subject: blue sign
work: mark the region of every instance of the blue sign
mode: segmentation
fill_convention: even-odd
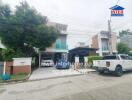
[[[124,9],[126,9],[118,5],[116,5],[110,8],[111,10],[111,16],[124,16]]]

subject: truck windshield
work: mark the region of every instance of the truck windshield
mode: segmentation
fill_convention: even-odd
[[[121,59],[125,60],[129,60],[130,59],[129,56],[121,55]]]
[[[117,59],[117,57],[115,56],[105,56],[104,55],[103,60],[115,59]]]

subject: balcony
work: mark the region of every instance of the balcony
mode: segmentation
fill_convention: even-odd
[[[109,32],[107,31],[101,31],[100,34],[101,38],[103,38],[108,39],[109,37]]]
[[[60,31],[61,34],[67,35],[67,32],[65,31]]]
[[[106,34],[101,34],[101,38],[108,39],[109,39],[109,36]]]
[[[55,49],[64,50],[68,50],[68,46],[65,44],[56,44],[55,47]]]

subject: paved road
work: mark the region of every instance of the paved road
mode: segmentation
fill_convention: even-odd
[[[95,73],[90,73],[90,74],[78,76],[61,78],[45,80],[30,82],[16,84],[12,84],[8,85],[0,86],[0,100],[132,100],[132,73],[128,73],[121,77],[117,77],[110,75],[99,75]]]

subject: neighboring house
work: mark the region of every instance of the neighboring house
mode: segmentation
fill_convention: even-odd
[[[75,57],[79,57],[79,61],[80,63],[84,63],[85,57],[92,56],[96,56],[97,54],[96,53],[97,49],[93,48],[90,48],[86,46],[82,47],[81,45],[81,47],[77,47],[73,49],[69,50],[69,61],[73,63],[75,62]]]
[[[78,42],[76,45],[76,47],[82,47],[86,46],[84,42]]]
[[[111,44],[111,49],[110,46],[109,39],[109,35],[108,31],[101,31],[100,33],[92,37],[92,43],[91,47],[93,48],[97,48],[98,49],[97,54],[100,56],[102,56],[110,54],[110,49],[112,53],[117,53],[117,48],[116,50],[117,44],[117,37],[115,33],[112,33],[111,36],[111,40],[110,38]]]
[[[55,28],[59,31],[60,31],[59,37],[58,38],[55,43],[53,43],[51,47],[46,48],[46,50],[45,51],[41,51],[40,54],[40,62],[41,64],[41,60],[46,59],[44,58],[49,57],[55,62],[57,62],[57,59],[61,59],[63,55],[64,56],[67,56],[68,51],[67,40],[67,27],[69,26],[66,25],[53,22],[48,22],[47,25],[50,26],[54,27]]]
[[[120,42],[128,45],[128,47],[132,49],[132,35],[125,35],[121,37],[120,38]]]
[[[85,58],[87,58],[89,56],[95,56],[98,54],[96,53],[97,49],[95,48],[90,48],[87,44],[86,46],[84,42],[78,42],[75,48],[74,48],[70,50],[69,51],[68,57],[70,62],[73,63],[74,63],[77,56],[79,59],[79,63],[84,63],[85,62]],[[87,59],[87,61],[88,61],[88,60]]]

